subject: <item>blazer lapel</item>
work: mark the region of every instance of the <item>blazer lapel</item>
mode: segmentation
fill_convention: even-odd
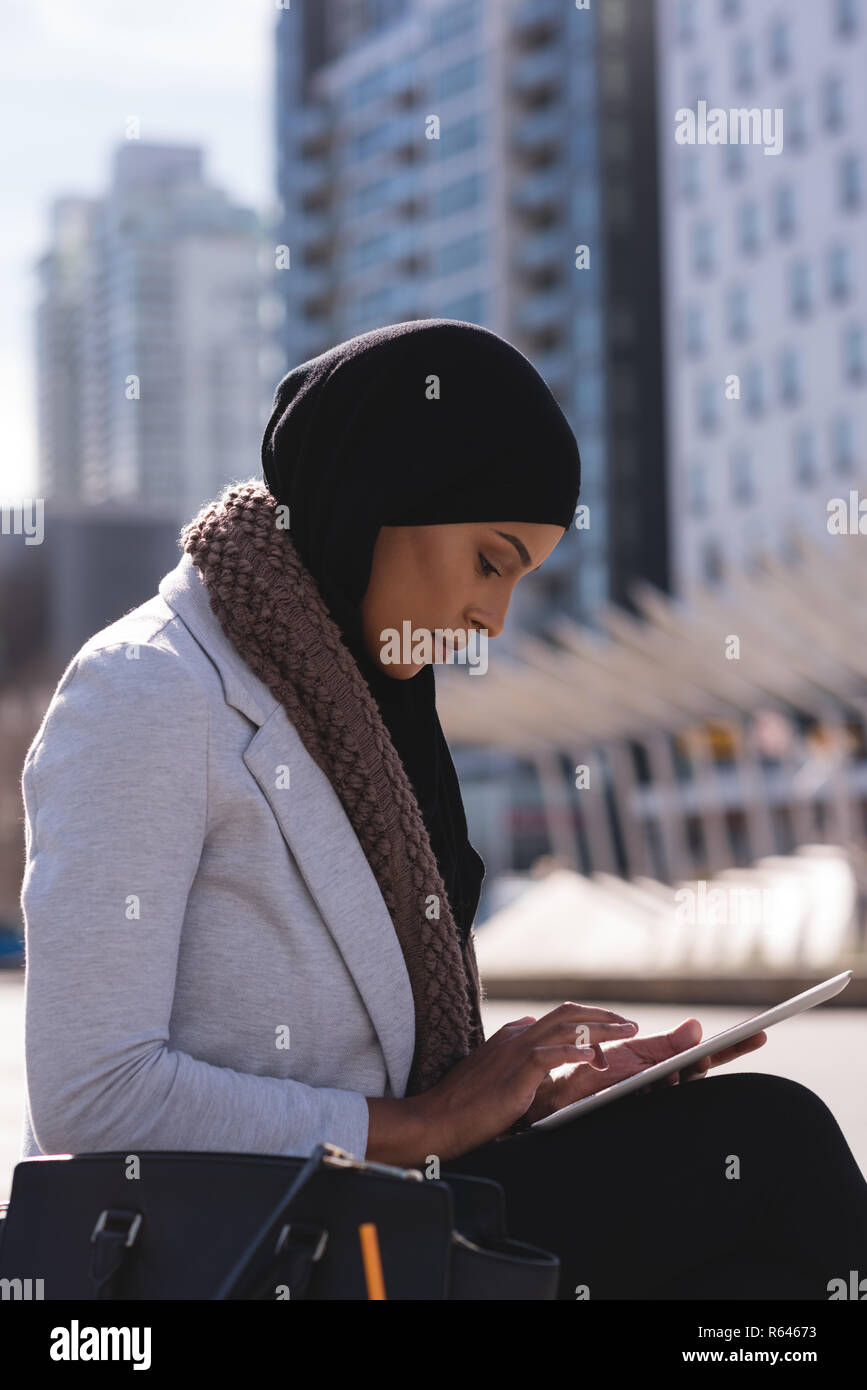
[[[209,603],[206,587],[186,551],[175,569],[160,581],[159,592],[187,626],[219,670],[227,702],[258,726],[242,758],[266,797],[309,890],[341,952],[371,1018],[383,1050],[392,1094],[403,1096],[415,1046],[415,1010],[410,981],[397,935],[375,876],[335,789],[309,753],[281,704],[266,685],[251,671],[224,633]],[[309,813],[313,806],[327,810],[330,840],[323,844],[320,818]],[[289,785],[285,787],[283,769],[289,769]]]
[[[365,854],[331,782],[308,753],[294,727],[280,704],[254,736],[244,754],[245,762],[267,798],[316,903],[338,945],[366,1005],[382,1044],[394,1095],[402,1095],[410,1069],[415,1040],[413,996],[401,948],[386,904]],[[328,810],[329,840],[323,842],[320,817],[308,813],[313,806]],[[289,768],[289,787],[278,787],[279,769]]]

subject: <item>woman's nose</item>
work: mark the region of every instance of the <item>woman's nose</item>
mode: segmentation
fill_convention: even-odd
[[[467,620],[468,628],[486,629],[489,640],[494,639],[500,635],[503,629],[508,608],[508,600],[502,607],[495,610],[473,610]]]

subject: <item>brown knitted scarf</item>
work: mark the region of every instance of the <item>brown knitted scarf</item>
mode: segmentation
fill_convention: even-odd
[[[245,661],[279,700],[311,756],[333,784],[377,880],[403,952],[415,1003],[416,1044],[406,1095],[430,1089],[453,1065],[485,1041],[480,1010],[482,997],[472,931],[462,947],[417,798],[376,703],[287,530],[280,526],[275,499],[258,479],[229,485],[180,531],[183,547],[200,571],[221,628]]]

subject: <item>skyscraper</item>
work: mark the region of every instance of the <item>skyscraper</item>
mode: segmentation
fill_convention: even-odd
[[[660,97],[659,124],[665,222],[665,263],[672,562],[676,588],[719,579],[727,568],[751,567],[763,551],[786,554],[798,530],[828,540],[828,503],[867,481],[867,227],[864,184],[867,173],[867,13],[861,0],[781,5],[770,0],[664,0],[659,9]],[[691,140],[683,112],[695,116]]]
[[[581,530],[571,530],[544,569],[515,595],[515,617],[540,623],[554,610],[588,613],[607,598],[624,599],[636,575],[667,587],[667,552],[661,362],[653,24],[653,6],[605,0],[583,8],[556,0],[398,0],[378,4],[352,0],[299,0],[277,20],[277,187],[283,214],[277,234],[283,257],[276,279],[286,307],[283,335],[287,364],[294,365],[344,339],[383,324],[431,316],[468,320],[489,327],[522,349],[546,379],[574,428],[582,456]]]
[[[37,319],[40,493],[56,502],[85,503],[121,502],[145,505],[152,513],[187,518],[232,476],[245,476],[259,470],[258,445],[273,386],[260,372],[259,351],[264,339],[258,316],[263,283],[261,230],[255,212],[234,205],[204,178],[200,148],[129,141],[116,148],[111,185],[104,199],[58,198],[52,210],[51,246],[38,263],[41,290]]]

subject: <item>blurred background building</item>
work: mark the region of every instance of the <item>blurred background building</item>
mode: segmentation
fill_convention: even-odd
[[[545,378],[578,433],[582,462],[582,502],[590,524],[566,537],[540,575],[513,601],[516,624],[537,624],[554,611],[588,615],[605,597],[625,602],[635,576],[667,588],[668,547],[663,418],[654,5],[612,0],[580,10],[559,0],[399,0],[375,5],[359,0],[319,0],[283,10],[277,26],[276,111],[277,181],[283,212],[279,238],[290,249],[291,271],[278,277],[285,304],[286,361],[296,362],[382,323],[431,316],[465,319],[488,326],[524,351]]]
[[[825,4],[777,4],[769,0],[660,0],[658,38],[660,95],[669,131],[660,144],[661,201],[665,210],[664,259],[669,490],[674,584],[680,590],[698,581],[717,582],[725,568],[750,569],[767,549],[785,555],[799,532],[827,542],[827,499],[864,485],[867,436],[867,103],[867,25],[861,0],[825,0]],[[760,144],[679,145],[670,137],[675,110],[707,107],[777,112],[783,147],[775,154]],[[736,375],[740,398],[726,397],[726,382]]]
[[[258,355],[262,334],[259,318],[264,242],[256,212],[232,204],[225,193],[204,180],[202,149],[129,140],[115,150],[109,187],[103,199],[59,198],[51,210],[50,245],[38,264],[40,289],[37,322],[40,493],[53,504],[123,502],[148,507],[173,520],[187,518],[224,483],[247,452],[273,388],[261,377]]]

